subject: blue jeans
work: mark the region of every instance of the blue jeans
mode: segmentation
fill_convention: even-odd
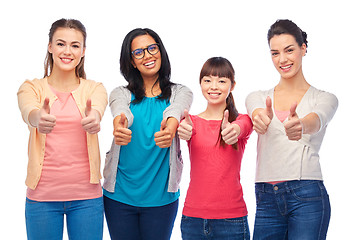
[[[27,198],[25,209],[27,236],[29,240],[59,240],[63,239],[64,214],[66,215],[67,229],[68,235],[70,240],[101,240],[103,235],[103,222],[104,218],[103,209],[103,199],[102,197],[94,199],[59,202],[40,202],[31,200]]]
[[[250,240],[250,235],[248,223],[247,216],[237,218],[221,219],[207,219],[188,217],[183,215],[181,222],[181,231],[183,240],[246,240]]]
[[[256,183],[255,188],[256,198],[257,204],[253,240],[321,240],[326,239],[327,232],[330,219],[330,206],[329,197],[322,181],[310,180],[302,180],[298,181],[289,181],[273,185],[266,183]]]
[[[122,239],[127,240],[169,240],[171,235],[178,207],[178,200],[165,206],[155,207],[137,207],[125,204],[111,199],[104,196],[104,200],[105,214],[111,239],[118,240]]]

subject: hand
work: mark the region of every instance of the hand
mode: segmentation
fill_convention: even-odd
[[[86,118],[85,116],[81,121],[81,124],[84,130],[90,134],[95,134],[99,132],[100,130],[100,119],[101,121],[100,113],[96,110],[91,108],[91,101],[92,100],[88,99],[86,105],[85,114]]]
[[[273,116],[272,105],[271,98],[268,96],[266,100],[266,108],[264,109],[259,110],[259,111],[253,118],[253,127],[255,131],[259,134],[265,134],[267,131],[268,127],[270,124],[272,120]]]
[[[128,121],[124,113],[121,113],[121,115],[116,117],[114,120],[114,132],[113,132],[115,144],[120,145],[126,145],[131,142],[132,132],[129,128],[128,130]]]
[[[227,110],[224,111],[224,117],[221,126],[221,132],[222,138],[225,142],[226,144],[230,145],[234,144],[238,141],[238,137],[240,133],[241,129],[240,129],[239,125],[235,124],[231,124],[228,120],[229,115],[229,111]]]
[[[45,134],[51,133],[56,124],[56,118],[55,116],[50,114],[49,98],[45,98],[44,103],[41,109],[37,112],[36,123],[37,124],[35,124],[39,132]]]
[[[187,140],[191,140],[189,139],[193,136],[192,135],[193,124],[190,118],[189,113],[187,109],[185,109],[184,112],[185,119],[182,121],[181,121],[179,126],[177,130],[179,135],[180,139]]]
[[[160,131],[155,133],[154,136],[155,144],[161,148],[166,148],[171,146],[173,138],[175,137],[175,134],[178,127],[178,121],[174,118],[171,117],[167,119],[163,119],[161,123]]]
[[[297,104],[296,102],[291,106],[289,115],[288,120],[284,125],[286,134],[287,135],[289,140],[293,140],[296,141],[301,139],[302,137],[303,129],[303,125],[296,112]]]

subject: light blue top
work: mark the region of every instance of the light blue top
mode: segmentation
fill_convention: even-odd
[[[149,207],[162,206],[173,202],[177,200],[179,196],[179,191],[175,192],[168,192],[169,170],[169,156],[170,152],[169,148],[160,148],[155,144],[154,137],[154,133],[159,132],[164,110],[169,106],[169,102],[165,100],[156,97],[150,98],[145,97],[140,103],[134,104],[130,103],[130,109],[134,117],[133,125],[129,128],[132,132],[132,138],[130,143],[122,148],[120,152],[117,172],[116,177],[115,192],[113,193],[104,190],[104,195],[114,200],[130,205],[140,207]]]

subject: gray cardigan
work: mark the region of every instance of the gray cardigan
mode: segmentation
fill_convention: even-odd
[[[265,135],[258,134],[258,138],[256,172],[256,182],[286,181],[293,180],[323,180],[320,165],[319,150],[326,131],[327,126],[337,110],[338,104],[338,100],[334,94],[319,90],[311,86],[302,98],[296,109],[297,114],[301,118],[312,112],[317,114],[321,122],[321,126],[318,132],[311,135],[304,133],[299,141],[290,141],[286,135],[283,123],[277,118],[275,114]],[[271,97],[273,104],[274,88],[267,91],[257,91],[250,94],[245,101],[249,116],[252,116],[253,111],[258,108],[266,108],[265,104],[267,96]]]
[[[184,110],[190,108],[193,99],[193,95],[190,89],[185,86],[178,84],[174,84],[171,90],[170,105],[163,111],[163,118],[173,117],[180,121],[183,117]],[[109,103],[113,117],[117,116],[124,113],[128,121],[128,128],[133,124],[134,117],[130,110],[131,92],[125,87],[121,86],[114,89],[110,94]],[[173,140],[170,149],[170,158],[169,162],[170,172],[168,186],[168,192],[177,192],[179,188],[179,184],[181,179],[183,164],[180,147],[180,141],[177,133]],[[121,147],[120,145],[116,145],[113,141],[110,151],[106,153],[105,165],[103,174],[104,176],[104,183],[103,185],[104,189],[110,192],[114,192],[115,190],[116,177],[120,151]]]

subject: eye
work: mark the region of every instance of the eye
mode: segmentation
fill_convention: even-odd
[[[289,53],[291,53],[295,50],[293,49],[288,49],[287,52]]]
[[[71,46],[74,48],[80,48],[80,45],[77,45],[75,44]]]
[[[133,51],[133,55],[136,56],[136,57],[144,55],[143,54],[143,50],[141,49],[137,49]]]
[[[271,56],[276,56],[280,53],[276,52],[273,52],[272,51]]]
[[[60,46],[64,46],[64,44],[60,42],[59,42],[55,45]]]

